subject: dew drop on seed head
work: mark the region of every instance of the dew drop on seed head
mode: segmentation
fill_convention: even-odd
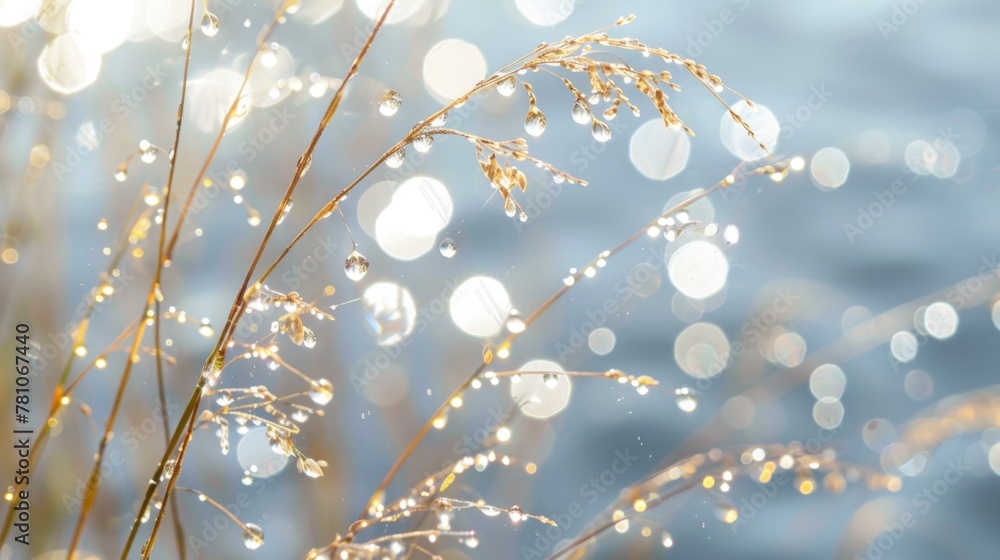
[[[277,221],[277,225],[280,225],[284,220],[293,207],[293,202],[290,198],[282,209]]]
[[[124,182],[127,178],[127,168],[123,165],[119,165],[116,169],[114,173],[114,177],[116,181],[120,182]]]
[[[317,338],[314,332],[310,329],[304,328],[303,335],[302,345],[307,348],[314,348],[317,343]]]
[[[439,246],[439,250],[442,255],[447,258],[453,258],[457,252],[457,246],[454,240],[450,238],[446,238],[440,242]]]
[[[697,407],[698,401],[695,392],[688,388],[685,387],[675,390],[676,403],[679,409],[684,412],[693,412]]]
[[[360,281],[367,273],[369,266],[369,262],[362,254],[355,250],[349,255],[345,261],[345,272],[348,278],[354,281]]]
[[[186,33],[182,39],[181,45],[182,49],[186,51],[189,47],[190,43],[190,35]]]
[[[328,379],[319,379],[317,380],[312,380],[310,383],[309,397],[317,404],[324,405],[330,402],[333,397],[333,385]]]
[[[539,136],[544,132],[546,125],[546,118],[542,112],[536,106],[532,106],[527,113],[524,124],[525,129],[527,133],[535,137]]]
[[[312,156],[310,155],[303,165],[302,164],[302,158],[299,159],[298,164],[302,166],[302,170],[299,175],[300,178],[305,176],[311,166]]]
[[[220,25],[218,17],[212,13],[206,11],[203,16],[201,22],[200,27],[203,34],[209,37],[213,37],[219,32]]]
[[[516,78],[513,76],[508,76],[508,77],[499,82],[496,88],[497,90],[502,96],[507,97],[511,96],[516,90],[517,82]]]
[[[600,142],[608,142],[611,138],[611,130],[606,124],[594,118],[592,126],[592,135],[594,139]]]
[[[588,124],[592,119],[592,114],[588,105],[585,99],[578,98],[572,108],[572,117],[575,122],[579,124]]]
[[[387,116],[391,116],[395,114],[401,106],[402,100],[398,92],[394,90],[389,90],[382,95],[379,101],[379,110],[382,115]]]
[[[401,166],[405,159],[405,149],[401,148],[391,153],[386,159],[385,162],[388,167],[393,168],[397,168]]]
[[[433,144],[433,136],[427,133],[423,133],[414,138],[413,145],[416,150],[421,153],[425,153],[429,152]]]
[[[244,531],[242,537],[243,542],[246,547],[251,550],[255,550],[264,544],[264,533],[260,527],[252,523],[247,523]]]
[[[445,112],[440,115],[431,121],[431,126],[438,127],[444,126],[446,124],[448,116],[448,112]]]
[[[512,197],[508,197],[505,202],[504,207],[505,214],[509,217],[513,217],[517,212],[516,205]]]
[[[250,471],[245,471],[243,476],[241,477],[241,481],[245,486],[249,486],[253,484],[253,479],[249,472]]]

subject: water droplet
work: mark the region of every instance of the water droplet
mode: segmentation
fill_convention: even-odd
[[[517,311],[512,309],[507,316],[505,323],[505,327],[510,333],[515,334],[523,332],[526,328],[526,324],[524,320]]]
[[[697,407],[698,401],[695,392],[688,388],[683,387],[675,390],[676,402],[679,409],[684,412],[693,412]]]
[[[728,246],[737,243],[739,239],[739,231],[737,226],[731,224],[726,226],[723,232],[723,238]]]
[[[593,119],[592,132],[594,139],[600,142],[606,142],[610,140],[612,135],[609,127],[604,123],[596,119]]]
[[[516,205],[512,197],[508,197],[505,201],[504,208],[505,214],[509,217],[513,217],[517,212]]]
[[[369,261],[361,254],[355,250],[349,255],[345,261],[345,272],[348,278],[354,281],[360,281],[367,273],[369,266]]]
[[[385,161],[386,165],[392,168],[397,168],[401,166],[405,159],[405,149],[401,148],[392,153],[387,157]]]
[[[525,119],[524,126],[527,133],[538,138],[544,131],[546,126],[546,118],[542,112],[536,106],[532,106],[529,110]]]
[[[332,383],[326,379],[319,379],[310,381],[310,386],[309,397],[316,403],[320,405],[324,405],[328,403],[332,400],[334,391]]]
[[[480,506],[480,511],[487,516],[493,517],[498,515],[502,512],[500,509],[493,506],[488,505]]]
[[[165,464],[161,476],[161,481],[166,480],[172,477],[174,473],[175,469],[176,461],[173,459],[169,459]]]
[[[448,116],[448,112],[445,112],[440,115],[431,121],[431,126],[438,127],[444,126],[446,124]]]
[[[559,380],[557,375],[552,373],[543,374],[543,381],[546,387],[550,389],[554,389],[558,386]]]
[[[674,542],[672,536],[669,532],[663,532],[661,539],[662,544],[665,548],[669,548],[673,546]]]
[[[402,100],[398,92],[394,90],[390,90],[381,96],[379,103],[379,110],[382,115],[387,116],[391,116],[395,114],[401,106]]]
[[[450,238],[446,238],[442,240],[439,246],[440,253],[446,258],[450,258],[454,257],[457,252],[457,246],[454,240]]]
[[[217,16],[210,12],[206,11],[202,18],[200,26],[202,33],[208,37],[213,37],[218,33],[220,26],[219,20]]]
[[[123,165],[119,165],[116,169],[114,173],[114,177],[116,181],[120,182],[124,182],[127,178],[127,168]]]
[[[585,99],[578,98],[572,108],[572,117],[575,122],[579,124],[588,124],[593,118],[588,104]]]
[[[148,164],[152,163],[156,160],[158,153],[158,149],[154,146],[145,142],[141,145],[140,156],[141,161]]]
[[[425,153],[429,152],[433,144],[433,136],[427,133],[423,133],[414,138],[413,145],[416,150],[421,153]]]
[[[247,222],[253,227],[260,225],[261,219],[259,212],[255,210],[251,210],[248,214]]]
[[[502,96],[507,97],[511,96],[516,90],[517,84],[517,79],[513,76],[509,76],[500,82],[499,82],[497,86],[497,90]]]
[[[260,527],[252,523],[247,523],[243,532],[242,539],[244,544],[248,549],[253,550],[257,549],[264,544],[264,533]]]
[[[185,34],[185,35],[182,39],[181,47],[182,45],[182,50],[188,50],[188,49],[190,45],[190,36],[189,34]]]
[[[298,177],[304,177],[308,171],[311,166],[312,156],[310,155],[306,161],[304,165],[302,165],[302,159],[301,156],[297,164],[302,166],[302,169]]]
[[[284,220],[293,207],[293,202],[290,198],[282,209],[277,221],[277,225],[280,225]]]
[[[478,546],[479,542],[478,538],[474,536],[470,536],[464,540],[464,544],[470,548],[475,548]]]
[[[307,348],[314,348],[317,342],[317,338],[314,332],[311,329],[305,328],[303,330],[303,336],[302,345]]]
[[[245,485],[245,486],[249,486],[253,484],[253,478],[250,474],[249,471],[245,471],[244,474],[241,479],[241,483]]]
[[[210,357],[203,366],[202,372],[202,376],[205,380],[205,384],[209,387],[214,387],[218,381],[221,374],[221,362],[225,361],[219,354],[214,357]]]

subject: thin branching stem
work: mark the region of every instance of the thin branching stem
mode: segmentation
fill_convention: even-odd
[[[234,332],[236,320],[245,307],[245,296],[250,279],[272,235],[282,211],[293,193],[323,133],[339,106],[347,84],[356,73],[361,63],[395,3],[395,0],[389,0],[381,15],[376,22],[365,43],[345,76],[329,105],[310,144],[298,162],[293,176],[285,193],[277,207],[233,304],[228,318],[209,360],[224,354],[225,346]],[[191,438],[202,393],[206,381],[204,376],[200,376],[163,457],[150,481],[139,515],[148,505],[158,486],[158,479],[173,449],[180,443],[173,473],[161,499],[165,505],[182,468],[187,445]],[[122,554],[122,560],[126,558],[134,538],[140,520],[137,516]],[[155,533],[157,524],[143,552],[144,557],[148,557],[155,544]],[[283,10],[295,0],[286,0]],[[162,509],[157,519],[162,516]]]

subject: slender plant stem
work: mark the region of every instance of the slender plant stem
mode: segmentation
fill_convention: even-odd
[[[81,538],[86,521],[96,499],[100,481],[100,467],[108,444],[113,437],[113,428],[126,390],[133,364],[137,361],[138,353],[145,330],[146,321],[140,321],[114,400],[88,480],[81,509],[66,556],[72,558]],[[157,265],[152,284],[147,297],[144,314],[148,314],[149,310],[154,308],[158,309],[158,295],[163,266],[163,257],[170,198],[176,166],[175,162],[183,119],[183,109],[187,86],[187,79],[190,63],[191,40],[185,48],[185,61],[173,145],[169,155],[169,168],[159,240]],[[161,385],[161,400],[162,412],[166,416],[165,397],[162,392],[162,368],[159,347],[159,314],[154,312],[153,320],[156,325],[156,339],[155,346],[157,374]],[[188,38],[192,36],[196,1],[192,0],[187,31]],[[179,547],[183,556],[183,537],[179,517],[175,517],[178,530],[177,534]]]
[[[252,275],[272,235],[284,207],[290,199],[324,131],[338,108],[344,94],[346,85],[355,74],[394,5],[396,0],[389,0],[386,6],[330,103],[312,140],[296,166],[295,172],[281,201],[278,205],[233,304],[228,318],[209,360],[214,360],[216,356],[224,355],[226,345],[234,332],[236,320],[246,304],[245,296]],[[200,376],[198,381],[164,455],[150,481],[144,500],[122,553],[122,559],[125,559],[134,540],[141,514],[148,505],[158,485],[158,479],[162,474],[164,465],[180,439],[180,444],[173,474],[165,489],[162,501],[164,505],[168,502],[174,483],[181,471],[188,441],[190,441],[205,382],[204,376]],[[143,556],[148,557],[155,544],[156,531],[163,513],[161,508],[147,545],[143,550]],[[295,0],[286,0],[283,9]]]

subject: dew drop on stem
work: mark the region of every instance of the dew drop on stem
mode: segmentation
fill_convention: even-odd
[[[527,133],[535,137],[539,136],[544,132],[547,122],[545,116],[537,106],[531,106],[525,118],[524,126]]]
[[[517,81],[514,76],[508,76],[498,83],[496,89],[502,96],[507,97],[511,96],[516,91]]]
[[[214,37],[218,32],[220,28],[220,23],[218,17],[212,13],[206,11],[203,16],[201,22],[200,27],[203,34],[208,37]]]
[[[588,124],[593,118],[588,104],[585,99],[578,98],[572,108],[572,117],[575,122],[579,124]]]
[[[591,132],[594,139],[602,143],[610,140],[612,135],[609,127],[603,122],[593,118],[592,128]]]
[[[356,282],[361,280],[367,273],[369,266],[369,261],[360,253],[355,249],[347,258],[345,261],[345,272],[348,278]]]
[[[386,159],[385,162],[388,167],[393,168],[399,168],[403,163],[405,159],[405,149],[401,148],[391,153]]]
[[[293,200],[289,199],[282,209],[277,221],[277,225],[281,224],[287,216],[291,210],[293,206]]]
[[[433,136],[427,133],[423,133],[414,138],[413,145],[416,150],[421,153],[425,153],[429,152],[433,144]]]
[[[242,536],[242,540],[247,549],[254,550],[260,548],[264,543],[264,533],[260,527],[252,523],[246,523]]]
[[[453,258],[457,252],[457,246],[454,240],[450,238],[446,238],[440,242],[439,246],[439,250],[442,255],[447,258]]]
[[[401,106],[402,100],[400,94],[394,90],[389,90],[380,96],[379,105],[379,110],[382,115],[387,116],[394,116]]]
[[[698,402],[695,392],[688,388],[684,387],[676,390],[675,395],[676,403],[679,409],[684,412],[692,412],[697,408]]]

